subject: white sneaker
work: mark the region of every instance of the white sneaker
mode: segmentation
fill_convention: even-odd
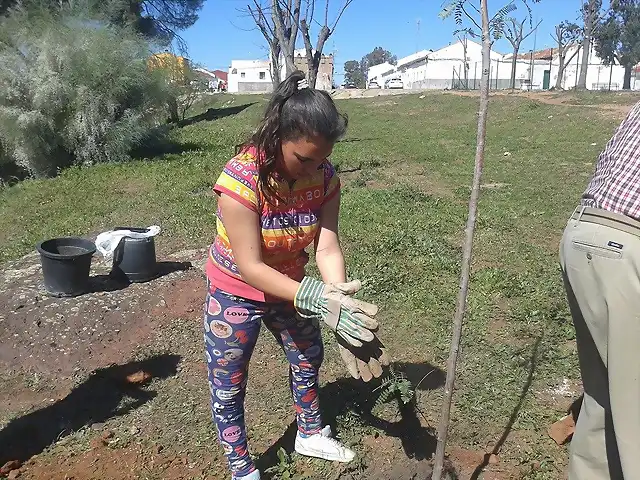
[[[233,479],[231,480],[259,480],[261,479],[260,472],[257,470],[256,470],[248,475],[240,477],[233,477]]]
[[[330,426],[326,426],[321,432],[306,438],[301,437],[298,431],[295,443],[295,451],[301,455],[318,458],[330,461],[335,461],[345,463],[352,461],[355,457],[355,452],[342,445],[336,440],[331,437],[331,431]]]

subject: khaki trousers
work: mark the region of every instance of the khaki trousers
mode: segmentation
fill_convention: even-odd
[[[584,390],[584,397],[570,449],[569,480],[640,480],[640,222],[600,210],[580,208],[574,213],[565,230],[560,248],[560,257],[568,300],[576,332],[577,347]]]

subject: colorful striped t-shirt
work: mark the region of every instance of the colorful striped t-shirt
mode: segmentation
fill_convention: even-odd
[[[334,168],[329,161],[324,161],[314,175],[296,181],[290,189],[287,180],[274,180],[278,194],[285,202],[275,201],[275,206],[266,201],[259,191],[257,184],[257,171],[255,150],[249,150],[241,153],[227,163],[214,188],[216,194],[224,194],[241,203],[259,214],[261,224],[262,252],[264,262],[268,265],[291,278],[300,281],[304,276],[304,269],[309,257],[305,250],[314,240],[319,228],[320,214],[322,206],[339,192],[340,182]],[[217,210],[217,235],[209,250],[209,257],[206,269],[207,275],[213,286],[232,294],[256,301],[277,301],[244,282],[235,262],[220,209]]]

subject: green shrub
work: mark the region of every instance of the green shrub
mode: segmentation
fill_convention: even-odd
[[[147,60],[150,54],[149,43],[129,30],[106,25],[79,12],[64,8],[55,12],[44,10],[17,10],[0,23],[0,142],[4,147],[5,155],[35,176],[50,176],[67,166],[126,160],[132,148],[140,146],[157,124],[155,112],[166,102],[166,85],[158,73],[148,71]]]

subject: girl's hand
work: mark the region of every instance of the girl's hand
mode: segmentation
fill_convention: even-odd
[[[319,318],[346,342],[354,346],[362,346],[363,343],[372,341],[375,337],[373,333],[378,327],[377,321],[373,318],[378,312],[378,306],[345,295],[340,289],[333,285],[327,285],[318,280],[306,276],[301,283],[295,297],[294,304],[299,314],[304,318]],[[340,284],[345,291],[356,292],[359,288],[360,282],[356,281],[349,284]]]
[[[383,367],[390,365],[390,358],[386,351],[385,347],[375,335],[373,341],[363,344],[362,347],[355,347],[341,340],[340,336],[336,335],[340,354],[351,376],[356,379],[361,379],[366,382],[381,376],[383,372]],[[339,283],[332,285],[346,295],[353,295],[359,291],[361,287],[361,283],[358,279],[348,283]]]

